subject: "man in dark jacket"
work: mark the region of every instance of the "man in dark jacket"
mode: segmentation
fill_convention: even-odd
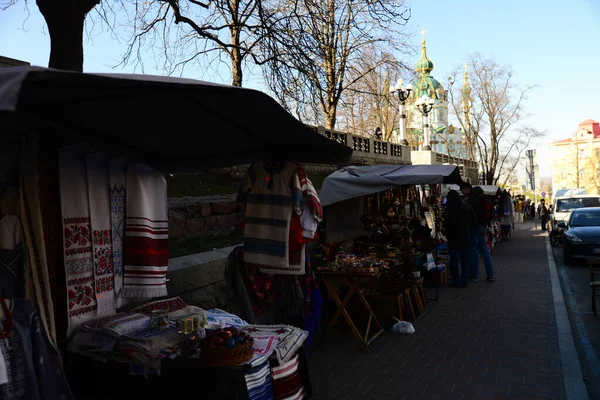
[[[458,191],[452,190],[448,192],[444,217],[444,224],[445,234],[447,238],[450,259],[449,263],[452,277],[452,287],[466,287],[469,279],[469,246],[471,239],[472,232],[475,226],[475,213],[471,206],[460,201]],[[460,275],[459,272],[459,262],[460,264]]]
[[[471,281],[478,281],[479,271],[479,254],[482,254],[487,276],[487,281],[491,282],[495,281],[494,270],[486,235],[487,231],[487,225],[488,221],[485,220],[485,205],[484,207],[485,196],[482,188],[478,186],[473,188],[470,183],[466,183],[461,186],[461,190],[466,197],[464,201],[472,207],[475,213],[476,219],[476,224],[472,232],[469,255],[470,262],[471,276]]]

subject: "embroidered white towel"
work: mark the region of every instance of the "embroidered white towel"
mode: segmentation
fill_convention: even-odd
[[[94,284],[94,267],[92,257],[92,243],[89,206],[85,159],[86,154],[90,152],[89,146],[83,144],[63,148],[59,150],[59,172],[61,203],[63,222],[63,243],[67,285],[68,315],[68,335],[80,324],[96,316],[97,306]]]
[[[114,286],[116,301],[116,307],[118,308],[128,303],[127,299],[123,297],[123,277],[124,273],[123,269],[124,255],[124,236],[125,232],[124,228],[126,204],[127,170],[127,158],[122,158],[110,159],[110,188],[111,216],[112,248],[114,272]]]
[[[125,239],[124,296],[136,298],[151,298],[167,295],[166,276],[168,265],[168,214],[166,177],[146,164],[132,163],[128,166],[127,177],[127,185]]]
[[[115,314],[116,310],[114,286],[114,273],[112,249],[111,214],[109,183],[109,166],[108,157],[103,153],[87,154],[87,173],[92,239],[94,273],[97,307],[97,317]]]

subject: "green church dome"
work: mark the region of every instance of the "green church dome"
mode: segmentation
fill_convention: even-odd
[[[433,62],[429,59],[428,58],[426,52],[426,42],[424,39],[421,44],[422,44],[421,57],[415,65],[415,68],[417,72],[422,73],[427,73],[431,72],[434,68],[434,66]]]
[[[445,91],[441,83],[429,74],[434,68],[433,62],[427,57],[426,48],[426,42],[424,39],[422,42],[421,57],[414,67],[420,76],[417,80],[413,82],[413,99],[416,100],[426,94],[432,99],[439,100],[446,99]]]

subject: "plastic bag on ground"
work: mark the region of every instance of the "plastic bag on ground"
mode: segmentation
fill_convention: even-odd
[[[414,326],[409,322],[403,321],[401,321],[396,318],[393,319],[397,321],[392,327],[390,331],[394,334],[414,334],[415,332]]]

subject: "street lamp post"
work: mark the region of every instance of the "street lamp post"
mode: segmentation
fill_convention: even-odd
[[[412,89],[409,82],[404,86],[404,80],[399,78],[395,86],[390,87],[390,93],[396,93],[398,97],[399,103],[400,124],[399,125],[399,144],[404,146],[408,146],[408,142],[406,138],[406,122],[405,105],[406,101],[409,97]]]
[[[418,100],[415,104],[417,108],[421,113],[423,117],[423,133],[424,139],[423,146],[422,150],[431,150],[430,141],[430,128],[428,118],[429,113],[433,110],[435,103],[434,99],[429,98],[429,96],[425,95]]]

